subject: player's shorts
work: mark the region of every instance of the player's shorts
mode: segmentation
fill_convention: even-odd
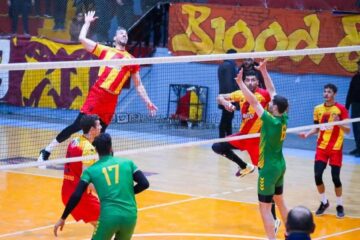
[[[113,117],[115,110],[117,104],[118,96],[110,93],[103,89],[97,86],[93,86],[90,91],[81,109],[80,108],[80,112],[87,114],[94,114],[98,115],[101,120],[107,125],[109,125]]]
[[[136,215],[132,216],[127,215],[121,216],[110,216],[104,213],[100,217],[92,237],[92,240],[111,240],[114,235],[116,239],[123,240],[130,240],[134,231],[136,224],[137,219]]]
[[[253,165],[257,166],[258,165],[259,155],[259,150],[260,138],[249,138],[251,139],[236,140],[228,142],[234,147],[242,151],[247,151],[251,159]],[[231,137],[243,135],[244,134],[238,133],[230,135],[227,137]]]
[[[328,163],[332,166],[337,166],[341,167],[342,165],[342,158],[343,156],[342,149],[338,150],[329,150],[318,148],[317,147],[315,157],[315,161],[321,161],[326,163],[330,162]]]
[[[84,193],[81,198],[80,202],[78,204],[74,209],[71,214],[76,221],[78,221],[82,220],[86,223],[96,221],[98,221],[100,213],[100,205],[99,201],[97,197],[89,193]],[[74,191],[68,190],[64,191],[62,191],[62,200],[64,204],[65,205],[66,205],[71,196],[73,192]]]
[[[279,165],[273,166],[266,166],[263,168],[259,170],[258,183],[258,195],[267,196],[273,196],[275,193],[275,189],[284,185],[284,176],[286,168],[285,165],[277,164]]]

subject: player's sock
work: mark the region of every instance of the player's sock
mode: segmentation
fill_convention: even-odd
[[[54,148],[60,144],[56,139],[51,140],[53,141],[44,149],[48,152],[51,153]]]
[[[343,203],[342,196],[336,198],[337,205],[343,206]]]
[[[321,202],[324,204],[328,203],[327,202],[327,199],[325,193],[326,192],[320,194],[321,198]]]
[[[275,206],[275,202],[273,201],[270,203],[272,204],[271,207],[271,212],[274,219],[275,221],[277,219],[276,214]]]

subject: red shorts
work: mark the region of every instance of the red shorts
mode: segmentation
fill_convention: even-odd
[[[82,196],[80,201],[71,214],[76,221],[78,221],[82,220],[86,223],[96,221],[98,220],[100,213],[100,204],[98,198],[93,195],[89,193],[84,193]],[[66,190],[63,189],[62,194],[62,200],[64,204],[65,205],[66,205],[73,192],[70,188]]]
[[[116,95],[112,94],[101,88],[96,85],[94,85],[90,90],[86,99],[80,111],[81,112],[87,114],[94,114],[98,115],[101,120],[108,125],[109,125],[113,117],[117,103],[118,97],[118,95]]]
[[[257,166],[258,165],[259,155],[259,150],[260,138],[258,137],[259,138],[254,138],[239,140],[230,141],[229,143],[234,147],[242,151],[247,151],[250,156],[251,160],[253,165]],[[240,136],[245,134],[237,133],[229,136],[228,137]]]
[[[315,161],[321,161],[326,163],[330,162],[328,163],[332,166],[337,166],[341,167],[342,165],[342,158],[343,156],[342,149],[338,150],[329,150],[317,148],[316,151],[315,157]]]

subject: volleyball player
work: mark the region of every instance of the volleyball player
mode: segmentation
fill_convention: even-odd
[[[344,135],[350,132],[350,126],[346,124],[347,125],[340,125],[313,129],[307,132],[303,132],[298,135],[302,138],[306,138],[314,134],[318,133],[317,146],[316,150],[314,168],[315,182],[321,198],[321,202],[319,207],[316,212],[316,215],[323,215],[325,211],[330,205],[325,193],[325,186],[322,177],[327,164],[329,163],[331,170],[332,180],[334,184],[337,204],[336,210],[338,218],[343,218],[345,215],[342,197],[342,184],[340,178],[340,174],[342,163],[343,152],[342,151]],[[337,87],[333,84],[326,84],[324,87],[323,98],[324,96],[324,103],[317,105],[314,109],[314,114],[313,116],[315,124],[332,122],[342,120],[349,118],[348,112],[345,106],[336,102],[335,98],[337,91]]]
[[[115,67],[106,66],[100,67],[97,80],[91,88],[78,116],[73,123],[61,131],[46,148],[40,151],[38,161],[43,161],[48,159],[53,149],[62,142],[66,140],[74,133],[80,131],[80,120],[83,115],[96,114],[99,116],[102,127],[102,132],[104,132],[111,121],[117,104],[119,94],[128,78],[130,75],[134,82],[136,90],[145,103],[152,116],[157,112],[157,108],[151,101],[142,83],[139,73],[140,65],[132,65],[130,66]],[[114,38],[115,48],[108,47],[95,42],[92,40],[86,37],[91,23],[98,19],[95,16],[95,11],[90,11],[85,14],[85,21],[78,38],[86,50],[92,53],[100,59],[108,60],[111,59],[130,59],[134,57],[125,50],[128,39],[127,31],[123,28],[118,28]]]
[[[274,231],[275,223],[271,211],[273,199],[274,200],[280,211],[283,221],[286,222],[288,211],[283,198],[283,188],[286,165],[282,151],[283,143],[286,136],[287,122],[288,117],[286,111],[288,107],[288,100],[284,97],[276,95],[272,82],[264,80],[267,88],[271,93],[271,101],[269,104],[269,111],[265,110],[259,99],[245,84],[242,77],[242,69],[237,76],[237,82],[244,96],[261,120],[262,124],[260,135],[260,153],[258,165],[259,169],[258,186],[258,191],[259,207],[267,237],[271,240],[275,240],[276,231]]]
[[[96,155],[95,147],[92,144],[95,138],[100,134],[101,126],[99,119],[97,115],[83,115],[80,121],[80,125],[84,134],[73,139],[68,146],[66,156],[67,158],[84,156],[89,155]],[[88,190],[84,195],[78,205],[72,213],[73,218],[77,221],[83,220],[86,223],[91,223],[95,228],[100,212],[100,204],[98,198],[94,195],[95,191],[91,184]],[[94,160],[88,161],[70,162],[65,164],[62,188],[61,194],[64,205],[68,203],[70,197],[75,190],[77,185],[84,170],[95,162]]]

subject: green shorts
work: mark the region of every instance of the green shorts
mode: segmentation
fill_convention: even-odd
[[[92,240],[111,240],[114,235],[116,239],[121,240],[130,240],[134,231],[136,223],[136,217],[113,216],[109,216],[103,217],[100,216],[92,237]]]
[[[285,167],[265,167],[259,171],[258,184],[258,195],[269,196],[273,196],[275,192],[275,188],[278,187],[283,186],[284,182]]]

